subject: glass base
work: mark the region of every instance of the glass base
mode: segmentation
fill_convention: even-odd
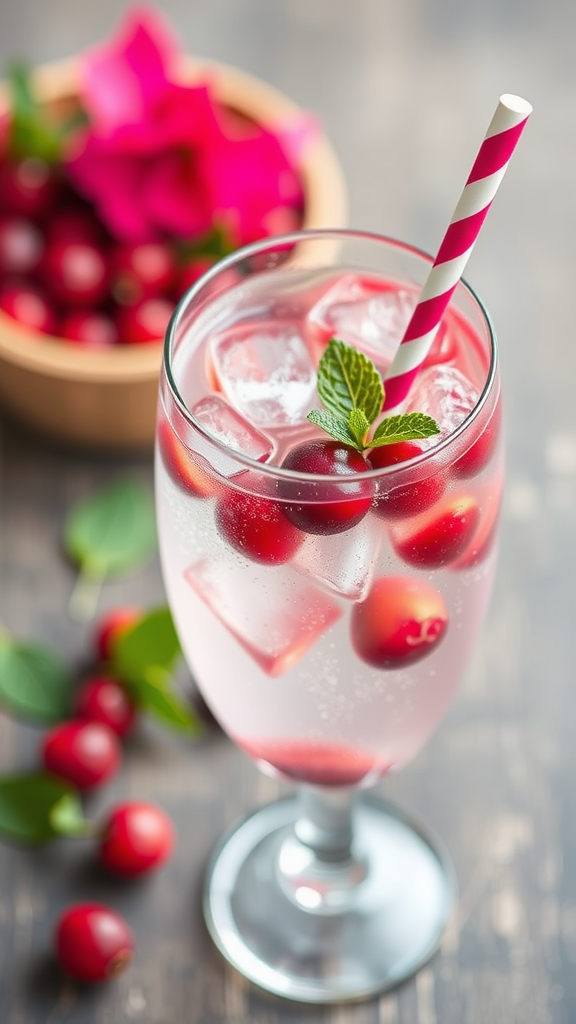
[[[319,885],[289,887],[280,864],[294,844],[294,826],[300,812],[297,796],[268,805],[246,819],[225,836],[213,854],[206,879],[203,910],[209,931],[220,952],[240,973],[262,989],[288,999],[317,1004],[363,999],[390,989],[414,974],[435,953],[456,896],[454,871],[445,853],[421,828],[393,806],[370,797],[359,800],[354,819],[354,863],[363,865],[359,882],[340,889],[341,900],[323,901]]]

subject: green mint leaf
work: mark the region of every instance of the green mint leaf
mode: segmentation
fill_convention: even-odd
[[[79,565],[84,576],[99,582],[110,575],[117,575],[140,567],[152,557],[156,549],[156,531],[153,500],[149,492],[136,479],[122,479],[104,488],[94,495],[79,503],[68,515],[64,525],[64,547],[70,558]]]
[[[384,419],[377,428],[372,438],[368,443],[368,447],[377,447],[389,444],[416,439],[422,439],[440,433],[437,423],[433,418],[423,413],[414,412],[409,414],[394,415]]]
[[[10,841],[33,846],[40,845],[53,839],[58,835],[83,832],[87,824],[84,820],[79,795],[76,789],[64,780],[48,773],[36,772],[11,775],[0,777],[0,836]]]
[[[350,430],[345,420],[340,417],[335,415],[327,410],[313,410],[308,414],[307,419],[318,426],[335,439],[353,447],[357,447],[355,436]]]
[[[369,358],[359,351],[332,337],[319,362],[317,389],[320,398],[327,409],[346,420],[353,409],[361,409],[371,424],[381,411],[384,398],[384,391],[381,378],[376,368]]]
[[[371,424],[364,412],[360,409],[355,408],[351,410],[348,419],[348,426],[355,439],[355,445],[361,452],[366,446],[366,436]]]
[[[37,644],[4,642],[0,643],[0,706],[15,717],[43,725],[53,724],[69,716],[71,711],[73,682],[72,676],[63,660],[54,651]]]
[[[117,674],[119,678],[128,683],[136,683],[145,676],[151,666],[159,667],[169,672],[180,655],[181,649],[169,608],[165,605],[148,612],[131,628],[120,635],[114,646],[111,665],[113,673]]]
[[[8,148],[10,156],[17,159],[32,158],[40,159],[52,164],[60,162],[62,155],[64,131],[56,125],[48,122],[45,111],[34,95],[29,68],[25,63],[16,61],[8,69],[8,78],[10,87],[11,109],[8,137]]]
[[[130,689],[139,705],[163,724],[178,731],[192,734],[198,736],[203,732],[203,726],[191,707],[187,705],[173,689],[172,680],[169,672],[159,666],[149,666],[146,671]]]

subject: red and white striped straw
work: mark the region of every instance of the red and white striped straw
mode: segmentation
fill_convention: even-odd
[[[385,412],[393,411],[402,404],[431,346],[440,324],[442,316],[461,277],[489,208],[506,171],[509,161],[532,110],[531,104],[520,97],[506,93],[500,99],[426,281],[403,338],[385,378]]]

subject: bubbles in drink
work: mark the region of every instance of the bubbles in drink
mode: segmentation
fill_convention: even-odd
[[[335,337],[361,350],[383,371],[390,365],[416,303],[416,296],[412,291],[384,287],[381,281],[377,282],[356,274],[346,274],[324,293],[322,297],[311,309],[308,316],[311,336],[320,355],[330,337]]]
[[[417,411],[432,416],[436,421],[441,432],[421,442],[422,446],[429,446],[450,435],[466,418],[478,402],[479,392],[463,373],[453,365],[442,363],[423,370],[417,378],[411,390],[406,412]]]
[[[298,325],[290,322],[261,322],[247,326],[241,325],[211,339],[211,358],[214,371],[221,389],[235,408],[255,425],[262,427],[294,425],[302,422],[315,403],[316,395],[316,370]]]
[[[183,576],[194,591],[268,676],[278,676],[291,669],[340,617],[342,613],[337,603],[312,585],[309,581],[286,569],[272,571],[243,559],[218,557],[204,557],[187,568]],[[251,584],[247,592],[247,578]]]

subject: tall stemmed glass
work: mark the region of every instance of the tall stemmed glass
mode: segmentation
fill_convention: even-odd
[[[340,454],[327,463],[317,455],[333,442],[306,418],[318,406],[317,363],[332,335],[366,353],[384,377],[430,267],[430,257],[398,241],[358,232],[314,231],[261,241],[232,255],[208,272],[183,299],[168,330],[160,387],[157,438],[156,485],[161,558],[168,598],[187,660],[206,701],[226,732],[264,771],[299,784],[295,795],[262,808],[234,828],[219,844],[207,872],[204,907],[209,932],[225,957],[252,982],[280,996],[315,1003],[361,998],[393,986],[414,972],[435,951],[455,896],[449,860],[432,839],[401,812],[366,792],[386,773],[402,767],[418,753],[442,717],[460,681],[477,638],[491,590],[503,469],[500,439],[500,390],[494,333],[480,299],[461,281],[409,399],[409,407],[435,417],[440,436],[382,448],[359,467]],[[314,454],[304,467],[286,457],[315,439]]]

